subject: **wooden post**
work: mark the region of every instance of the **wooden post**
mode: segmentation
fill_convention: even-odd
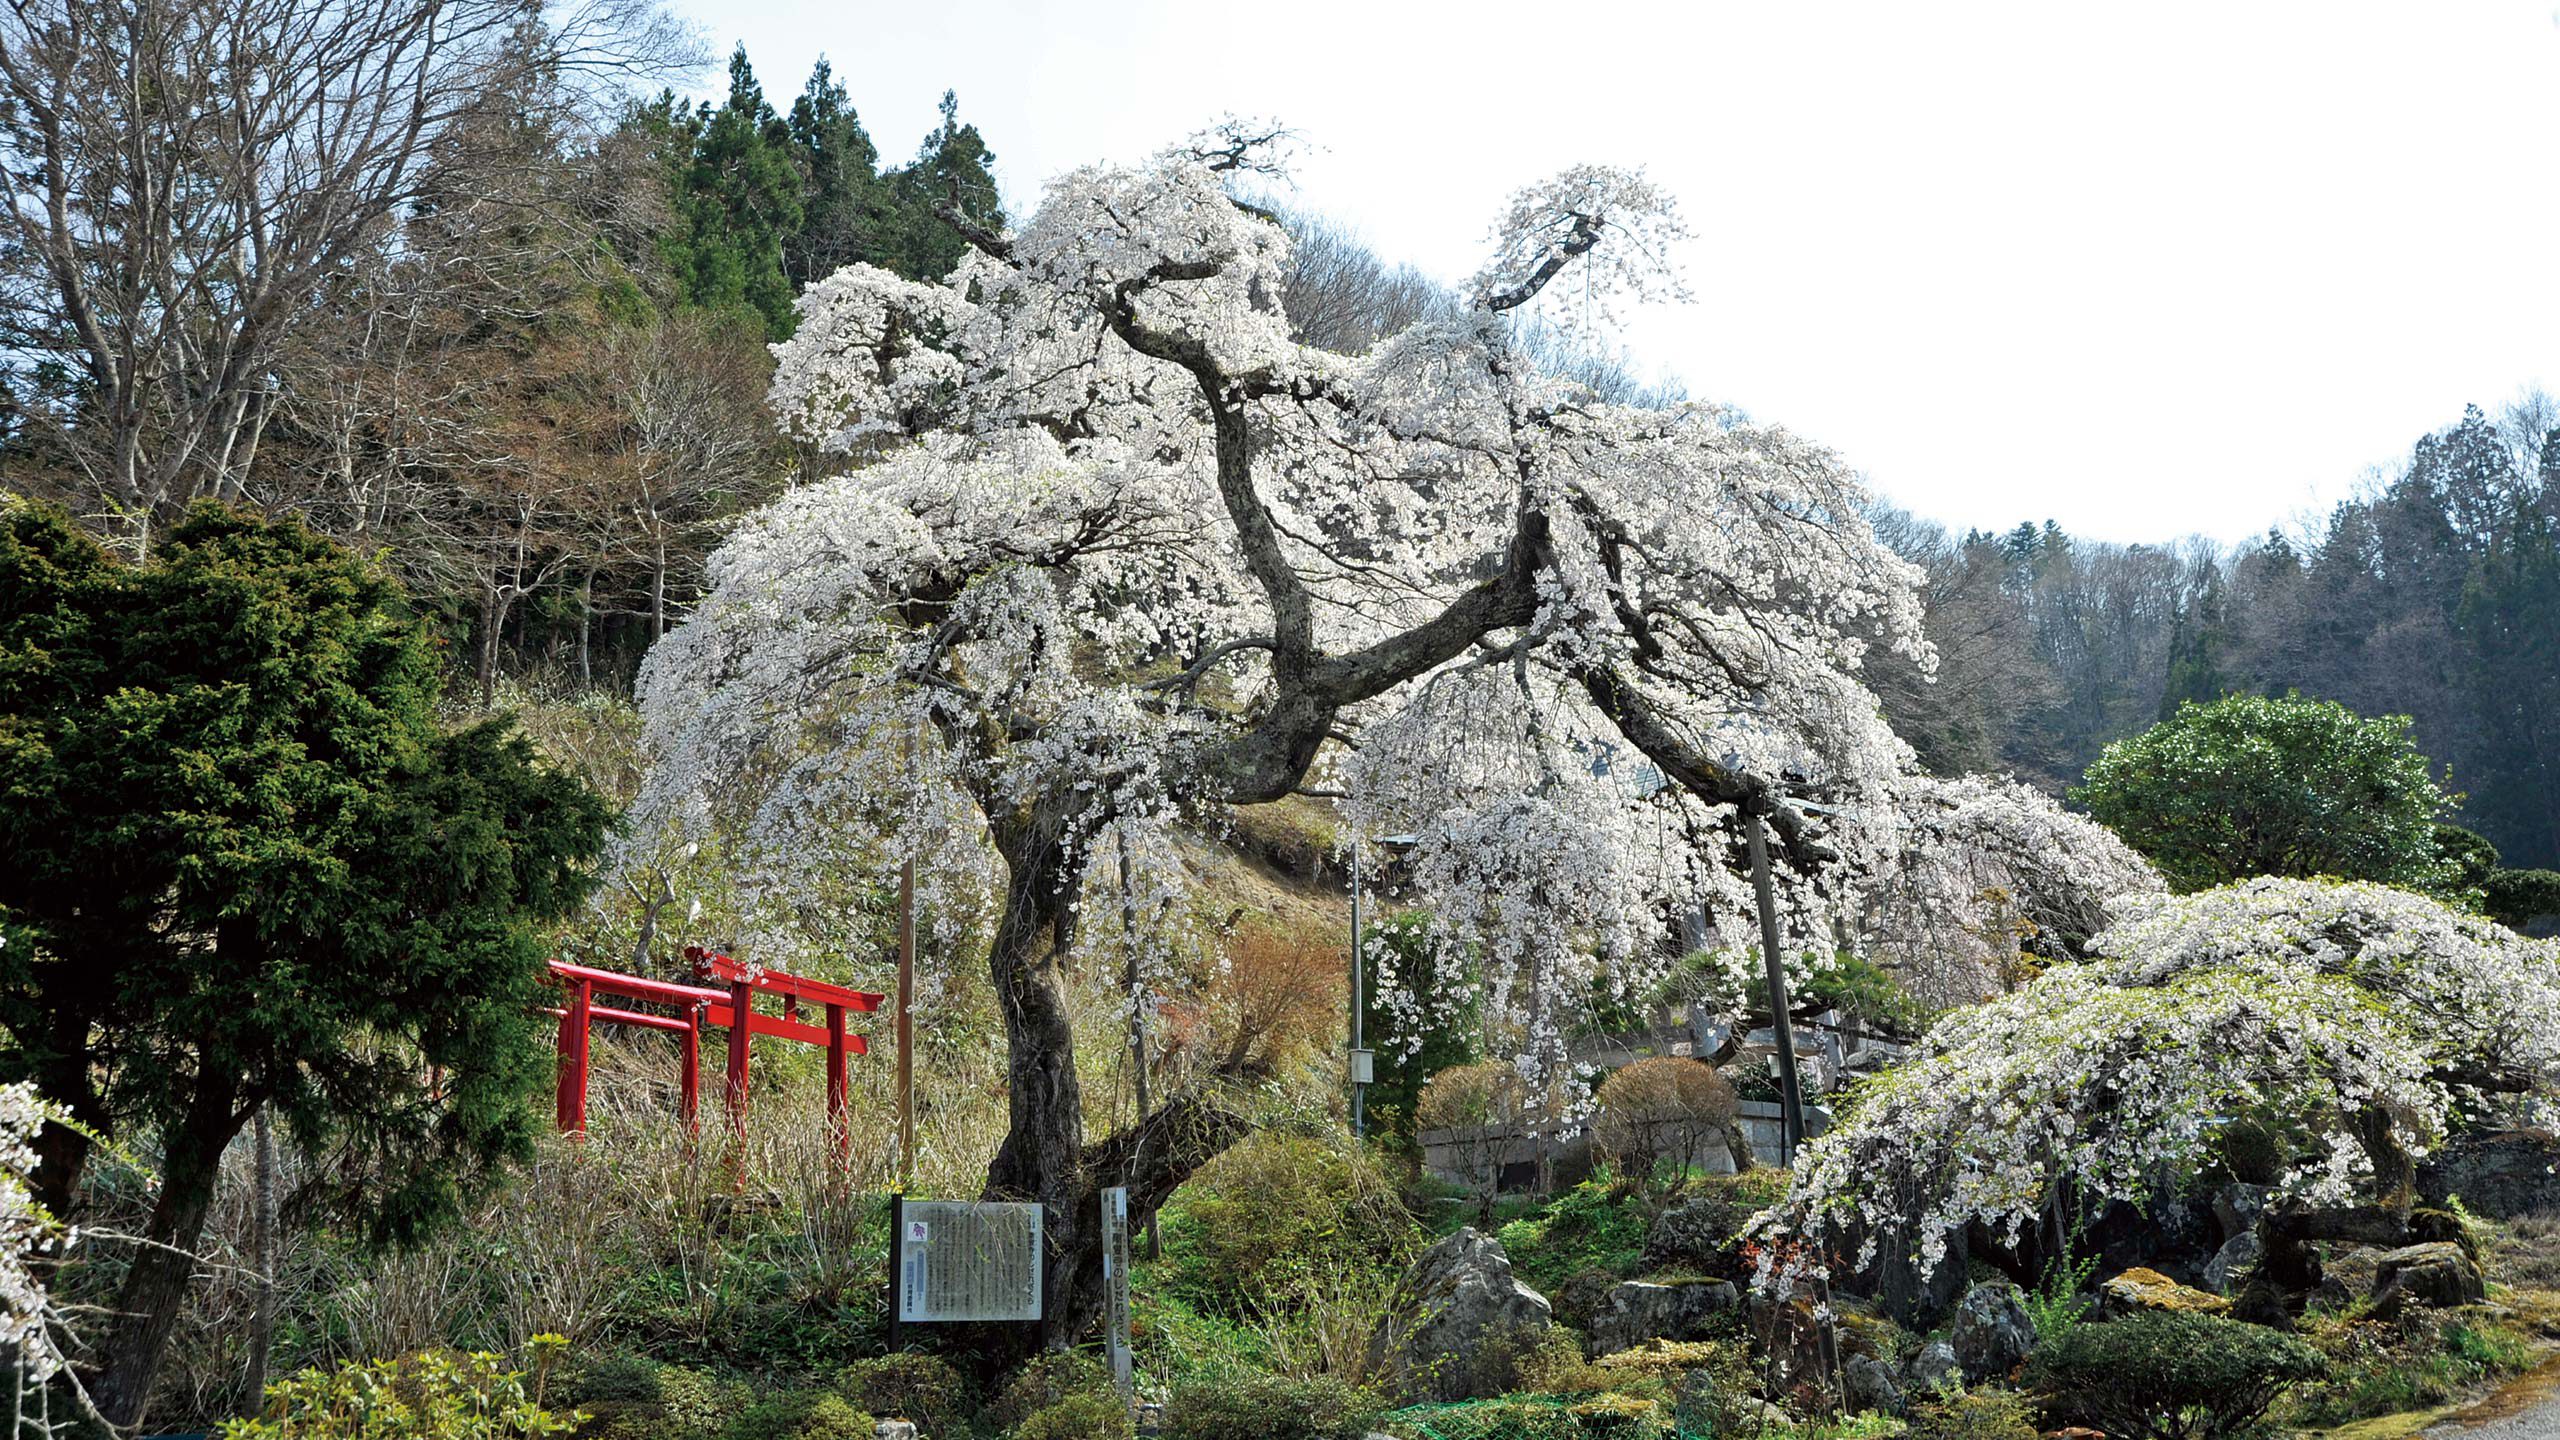
[[[1778,1052],[1782,1115],[1782,1163],[1791,1166],[1795,1151],[1804,1138],[1802,1094],[1793,1040],[1790,997],[1783,962],[1764,823],[1757,813],[1746,814],[1747,837],[1773,1018],[1773,1030]]]
[[[828,1040],[826,1085],[830,1133],[838,1168],[842,1168],[849,1159],[850,1133],[847,1112],[847,1032],[845,1007],[839,1004],[827,1004],[826,1009]]]
[[[902,865],[900,881],[897,978],[898,1008],[896,1027],[899,1122],[899,1156],[898,1189],[902,1193],[912,1188],[914,1173],[913,978],[914,950],[914,862],[911,856]]]

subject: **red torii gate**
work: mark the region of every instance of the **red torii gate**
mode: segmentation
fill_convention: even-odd
[[[847,1014],[876,1012],[885,997],[771,970],[753,971],[726,955],[690,946],[684,951],[699,980],[718,985],[681,985],[552,960],[549,973],[567,992],[565,1005],[544,1011],[559,1018],[556,1122],[563,1132],[584,1132],[592,1024],[602,1022],[673,1032],[681,1038],[679,1117],[691,1129],[698,1129],[699,1075],[703,1029],[712,1025],[728,1029],[724,1100],[733,1135],[743,1138],[748,1102],[748,1072],[752,1037],[763,1035],[826,1047],[829,1120],[840,1158],[850,1149],[846,1116],[848,1056],[868,1053],[865,1038],[847,1032]],[[596,995],[666,1006],[679,1012],[672,1015],[595,1004]],[[752,1005],[758,991],[782,996],[783,1010],[780,1016],[756,1013]],[[801,1021],[798,1010],[804,1002],[824,1010],[824,1027]]]

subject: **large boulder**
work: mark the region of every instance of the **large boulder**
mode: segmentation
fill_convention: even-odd
[[[1401,1403],[1487,1398],[1509,1388],[1511,1360],[1520,1346],[1551,1325],[1550,1303],[1538,1292],[1514,1278],[1508,1257],[1497,1240],[1468,1226],[1428,1248],[1398,1284],[1370,1344],[1370,1365]]]
[[[2109,1315],[2118,1317],[2144,1311],[2177,1311],[2220,1315],[2230,1309],[2231,1302],[2221,1294],[2184,1285],[2148,1267],[2125,1270],[2102,1284],[2100,1295],[2103,1308]]]
[[[2265,1246],[2254,1230],[2245,1230],[2230,1237],[2204,1266],[2202,1275],[2206,1288],[2223,1295],[2229,1296],[2241,1285],[2263,1256]]]
[[[1907,1393],[1928,1395],[1963,1389],[1962,1368],[1953,1346],[1946,1339],[1930,1339],[1907,1362],[1904,1378]]]
[[[1889,1366],[1873,1355],[1851,1355],[1843,1364],[1843,1397],[1850,1412],[1877,1412],[1898,1415],[1904,1409],[1904,1392]]]
[[[2560,1137],[2546,1131],[2525,1129],[2470,1136],[2456,1141],[2427,1158],[2418,1171],[2419,1191],[2429,1205],[2442,1207],[2454,1196],[2474,1214],[2501,1219],[2539,1212],[2560,1212]]]
[[[1738,1308],[1741,1296],[1734,1285],[1722,1279],[1666,1283],[1628,1282],[1613,1286],[1593,1314],[1588,1328],[1587,1343],[1593,1355],[1611,1355],[1657,1339],[1684,1341],[1705,1338],[1714,1321]]]
[[[2481,1301],[2485,1295],[2483,1275],[2475,1259],[2457,1243],[2439,1241],[2413,1245],[2385,1253],[2377,1260],[2371,1312],[2378,1318],[2392,1319],[2409,1304],[2438,1308],[2449,1308]]]
[[[1772,1393],[1787,1393],[1801,1383],[1827,1384],[1831,1356],[1837,1355],[1837,1332],[1826,1307],[1818,1307],[1802,1294],[1784,1300],[1754,1292],[1747,1301],[1746,1316],[1766,1365],[1764,1376]]]
[[[2008,1374],[2026,1359],[2036,1345],[2032,1322],[2016,1284],[2002,1281],[1975,1285],[1958,1305],[1950,1338],[1964,1379],[1969,1385]]]

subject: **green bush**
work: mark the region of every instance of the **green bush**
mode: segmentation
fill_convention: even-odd
[[[1014,1373],[978,1417],[981,1426],[1009,1434],[1033,1414],[1078,1396],[1105,1395],[1119,1403],[1106,1365],[1089,1354],[1077,1350],[1041,1353]]]
[[[756,1400],[734,1414],[722,1432],[722,1440],[867,1440],[876,1433],[872,1417],[849,1403],[841,1394],[823,1391],[788,1391]]]
[[[966,1377],[940,1358],[916,1352],[901,1352],[853,1362],[839,1374],[836,1388],[852,1404],[876,1416],[913,1420],[927,1440],[961,1440],[968,1435],[974,1396]]]
[[[1386,1420],[1387,1432],[1404,1440],[1584,1440],[1583,1428],[1564,1403],[1547,1398],[1508,1396],[1497,1399],[1444,1405],[1420,1406],[1397,1412]]]
[[[2025,1397],[2013,1392],[1989,1389],[1917,1401],[1909,1412],[1910,1440],[2038,1440],[2039,1432],[2032,1406]]]
[[[404,1440],[502,1440],[563,1434],[585,1417],[551,1413],[541,1405],[539,1377],[528,1387],[525,1372],[512,1370],[498,1354],[435,1351],[394,1360],[350,1362],[331,1370],[306,1370],[269,1385],[261,1418],[225,1422],[219,1433],[223,1440],[373,1440],[394,1435]]]
[[[1337,1141],[1269,1132],[1251,1136],[1199,1169],[1162,1216],[1166,1286],[1205,1312],[1243,1314],[1271,1296],[1293,1293],[1311,1269],[1357,1262],[1385,1274],[1409,1261],[1421,1244],[1421,1230],[1403,1206],[1390,1179],[1365,1150]]]
[[[2503,869],[2490,872],[2483,886],[2486,912],[2501,923],[2519,929],[2536,919],[2560,913],[2560,872],[2535,869],[2518,870]]]
[[[2325,1366],[2319,1353],[2296,1339],[2272,1330],[2196,1312],[2145,1312],[2108,1323],[2078,1326],[2036,1352],[2030,1374],[2059,1414],[2123,1440],[2211,1440],[2257,1433],[2268,1410],[2291,1386],[2320,1374]]]
[[[1115,1394],[1075,1393],[1034,1411],[1004,1432],[1009,1440],[1131,1440],[1135,1430],[1128,1405]]]
[[[1263,1375],[1199,1382],[1176,1390],[1161,1416],[1164,1440],[1360,1440],[1379,1407],[1372,1395],[1328,1376],[1305,1380]]]
[[[1490,1400],[1413,1407],[1390,1414],[1381,1422],[1388,1433],[1413,1440],[1672,1440],[1679,1433],[1665,1405],[1654,1399],[1611,1393],[1570,1400],[1531,1394],[1509,1395]]]

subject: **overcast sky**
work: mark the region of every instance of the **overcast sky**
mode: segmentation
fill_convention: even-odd
[[[1092,160],[1134,160],[1229,113],[1281,118],[1309,142],[1295,170],[1299,203],[1350,222],[1381,253],[1454,281],[1478,264],[1487,225],[1511,190],[1573,162],[1640,165],[1679,196],[1696,237],[1684,258],[1696,302],[1632,315],[1626,341],[1642,365],[1835,447],[1896,503],[1960,528],[2047,519],[2104,539],[2237,538],[2320,510],[2471,401],[2492,409],[2529,384],[2560,388],[2560,211],[2550,163],[2560,136],[2560,29],[2551,0],[2403,0],[2393,4],[1955,3],[1451,4],[986,3],[816,6],[781,0],[677,0],[721,56],[742,39],[778,107],[828,55],[887,159],[909,156],[948,86],[994,148],[1010,207],[1030,208],[1047,178]]]

